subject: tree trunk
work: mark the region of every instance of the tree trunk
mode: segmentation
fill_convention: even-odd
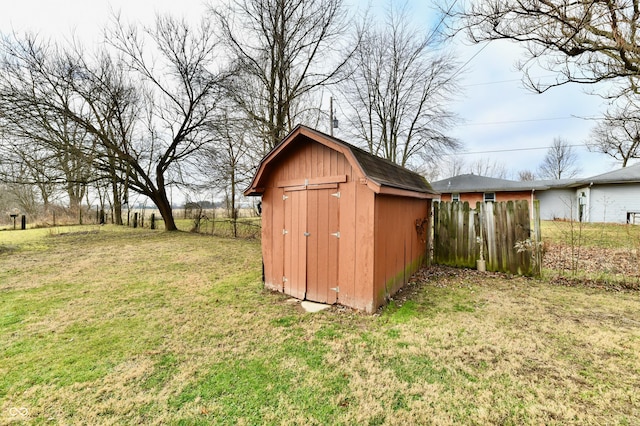
[[[172,208],[171,204],[166,195],[166,191],[162,187],[155,195],[152,200],[156,205],[165,224],[165,231],[178,231],[172,212]]]
[[[113,204],[114,223],[117,225],[123,225],[122,214],[122,195],[120,190],[119,183],[116,179],[113,179],[111,183],[112,186]]]
[[[236,184],[235,179],[235,167],[232,167],[231,174],[231,214],[233,229],[233,234],[234,238],[237,238],[237,214],[235,200],[235,193],[236,187],[235,189]]]

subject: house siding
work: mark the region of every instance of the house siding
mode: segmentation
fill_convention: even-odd
[[[552,189],[535,192],[535,198],[540,201],[540,215],[542,220],[551,220],[576,218],[576,205],[577,201],[575,189],[563,189]]]
[[[593,185],[590,189],[588,215],[588,221],[593,222],[626,223],[627,217],[627,212],[640,212],[640,183],[629,183],[626,184]]]
[[[487,192],[494,192],[496,197],[495,201],[497,202],[522,200],[531,201],[531,191],[484,191]],[[460,197],[459,202],[467,202],[473,207],[478,202],[483,202],[484,192],[460,192]],[[452,193],[442,193],[440,199],[441,201],[446,202],[452,201]]]

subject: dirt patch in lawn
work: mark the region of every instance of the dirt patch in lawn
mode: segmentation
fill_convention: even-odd
[[[600,287],[615,290],[627,289],[640,290],[640,254],[637,248],[572,247],[564,244],[547,244],[543,262],[544,269],[553,271],[552,283],[572,286],[581,285],[589,287]]]

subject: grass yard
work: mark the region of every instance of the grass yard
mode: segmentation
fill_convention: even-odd
[[[438,268],[426,272],[377,315],[369,316],[337,307],[315,314],[307,314],[285,297],[262,289],[259,240],[224,239],[208,236],[106,226],[0,232],[0,424],[156,424],[160,425],[257,424],[321,425],[494,424],[609,424],[632,425],[640,422],[640,293],[633,291],[608,291],[596,288],[557,286],[544,281]]]

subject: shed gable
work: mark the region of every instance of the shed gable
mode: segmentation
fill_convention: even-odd
[[[353,168],[344,154],[305,136],[300,136],[296,143],[291,145],[270,163],[267,175],[263,177],[264,186],[275,187],[310,186],[332,183],[352,181],[354,173]]]

